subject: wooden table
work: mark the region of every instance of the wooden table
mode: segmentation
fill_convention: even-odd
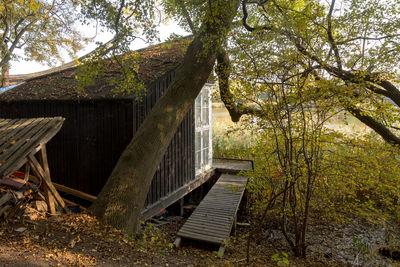
[[[40,180],[40,184],[43,189],[47,203],[52,214],[56,213],[56,206],[58,205],[67,212],[68,211],[63,200],[55,188],[51,181],[46,149],[46,144],[61,128],[65,119],[61,117],[55,117],[53,118],[12,119],[0,119],[0,181],[7,177],[25,165],[25,180],[29,179],[30,170],[32,170],[36,177]]]

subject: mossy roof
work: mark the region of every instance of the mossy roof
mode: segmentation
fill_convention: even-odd
[[[25,100],[62,99],[88,99],[111,98],[121,98],[132,97],[133,95],[112,92],[115,87],[109,83],[114,78],[119,77],[121,73],[121,69],[119,65],[110,61],[106,68],[104,75],[100,78],[95,79],[94,83],[86,87],[82,90],[77,90],[77,67],[73,67],[66,69],[60,71],[56,70],[41,76],[32,78],[27,80],[22,84],[4,93],[0,94],[0,101]],[[138,79],[147,86],[165,74],[176,69],[181,64],[187,44],[187,40],[165,43],[138,50],[139,54],[139,62]]]

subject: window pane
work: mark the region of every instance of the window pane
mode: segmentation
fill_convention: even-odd
[[[202,123],[201,118],[201,108],[196,108],[195,111],[195,125],[196,129],[197,127],[201,127]]]
[[[209,152],[208,148],[207,148],[203,150],[203,166],[208,165],[209,160],[208,155]]]
[[[204,132],[203,130],[203,137],[202,135],[203,143],[203,147],[201,148],[208,148],[209,146],[209,130],[205,130]]]
[[[195,154],[195,169],[196,171],[201,168],[201,151],[197,151]]]
[[[209,109],[207,108],[203,108],[202,110],[203,114],[203,118],[202,125],[204,126],[209,125]]]
[[[195,150],[196,152],[201,150],[201,132],[196,132],[195,137]]]
[[[203,97],[202,101],[203,107],[208,107],[209,99],[209,89],[206,87],[205,86],[202,90]]]
[[[201,92],[196,98],[195,103],[195,107],[200,107],[201,105]]]

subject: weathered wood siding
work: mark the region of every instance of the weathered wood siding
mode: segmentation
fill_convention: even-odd
[[[169,73],[148,86],[146,95],[140,102],[132,99],[62,100],[30,100],[6,102],[0,102],[0,118],[22,118],[62,116],[66,119],[64,125],[60,131],[48,144],[49,165],[53,181],[94,195],[98,194],[106,181],[122,152],[130,141],[148,113],[172,80],[174,73]],[[146,205],[149,205],[195,179],[194,166],[194,112],[191,108],[179,128],[167,150],[161,163],[153,179],[147,198]]]

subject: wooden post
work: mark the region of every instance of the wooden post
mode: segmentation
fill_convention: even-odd
[[[173,242],[175,243],[173,243],[176,248],[179,248],[181,244],[181,237],[179,237]]]
[[[46,184],[44,182],[43,187],[44,193],[46,201],[48,205],[49,210],[52,215],[55,215],[56,213],[56,205],[55,200],[53,196],[50,191],[50,190]]]
[[[44,166],[44,170],[41,165],[38,161],[33,154],[28,155],[28,159],[33,171],[34,172],[36,176],[40,177],[49,189],[55,199],[59,204],[65,211],[65,212],[69,213],[69,211],[60,195],[58,193],[56,189],[52,183],[49,174],[49,170],[48,166],[46,149],[44,145],[42,145],[40,151],[40,156]]]
[[[26,183],[29,179],[30,173],[30,166],[27,162],[27,164],[25,164],[25,171],[24,180]]]
[[[184,198],[183,196],[180,200],[180,216],[183,217],[184,213]]]

